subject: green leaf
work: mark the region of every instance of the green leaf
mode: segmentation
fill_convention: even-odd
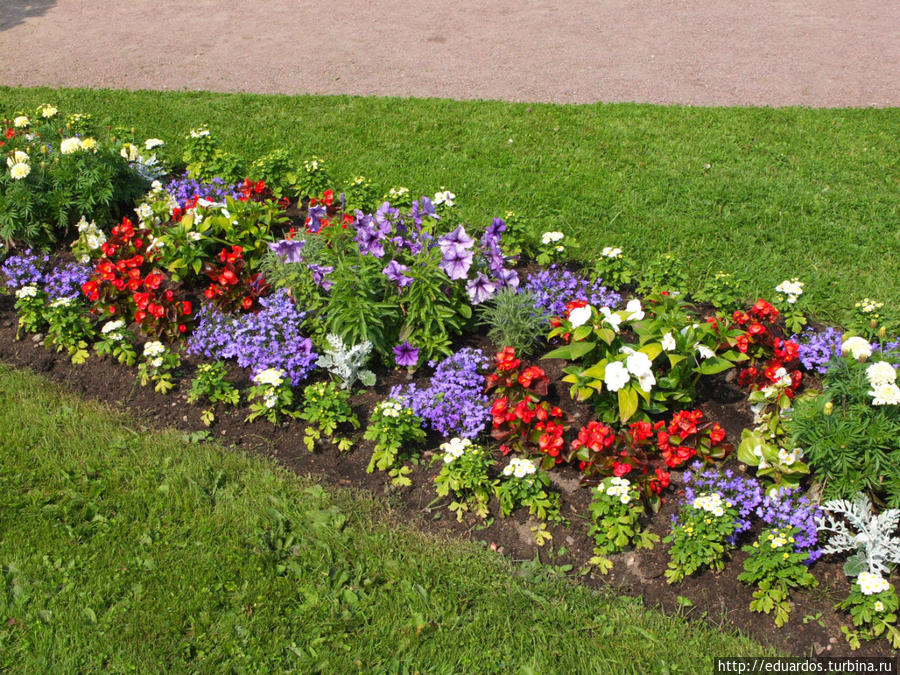
[[[710,375],[719,373],[734,367],[733,363],[732,363],[726,359],[717,356],[704,360],[704,362],[695,370],[698,372],[705,375]]]
[[[638,408],[638,395],[631,386],[621,388],[618,392],[619,414],[621,423],[625,424],[634,414]]]
[[[585,342],[577,342],[560,347],[544,355],[541,359],[558,359],[575,360],[580,358],[592,351],[596,347],[596,343],[584,341]]]
[[[651,362],[657,358],[662,351],[662,344],[653,342],[655,343],[649,343],[641,347],[638,351],[647,355]]]

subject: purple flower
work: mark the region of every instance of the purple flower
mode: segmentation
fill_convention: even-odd
[[[504,220],[500,218],[494,218],[490,226],[485,230],[484,237],[485,240],[499,240],[507,228]]]
[[[574,273],[563,267],[553,265],[537,273],[530,274],[526,280],[524,288],[532,293],[535,298],[536,308],[551,316],[563,316],[567,303],[572,300],[582,300],[596,306],[607,306],[614,309],[621,301],[620,295],[604,286],[599,279],[592,284],[585,276]]]
[[[272,242],[268,244],[269,249],[276,253],[284,263],[298,263],[303,261],[301,252],[306,241],[285,239],[277,242]]]
[[[799,358],[805,369],[823,374],[827,371],[828,364],[835,356],[840,356],[843,337],[842,331],[829,327],[820,332],[809,328],[801,334],[790,337],[798,343]]]
[[[46,254],[36,255],[28,248],[22,254],[8,256],[0,268],[6,279],[7,288],[18,289],[27,285],[41,285],[44,281],[43,270],[49,259]]]
[[[354,225],[356,230],[356,235],[355,239],[358,245],[359,250],[362,255],[372,255],[378,258],[384,257],[385,253],[383,241],[391,229],[390,221],[384,220],[380,223],[370,215],[364,214],[358,211],[356,221]]]
[[[223,179],[214,176],[209,183],[203,183],[191,178],[190,173],[186,171],[181,177],[173,179],[165,187],[166,191],[178,202],[179,207],[184,208],[188,202],[196,198],[205,199],[213,202],[224,203],[227,196],[237,199],[240,194],[240,184],[231,185],[226,183]]]
[[[308,207],[308,215],[307,228],[312,233],[318,233],[320,230],[322,225],[321,221],[327,217],[327,210],[324,206],[318,205]]]
[[[471,249],[476,241],[467,235],[462,225],[459,225],[455,230],[439,238],[439,244],[442,251],[446,254],[447,250],[451,248]]]
[[[442,240],[441,245],[443,257],[440,263],[440,267],[448,276],[452,280],[458,280],[467,278],[468,272],[472,264],[474,253],[458,244],[451,244],[445,247]]]
[[[79,298],[81,294],[81,286],[90,279],[93,269],[90,265],[74,262],[63,265],[54,269],[44,277],[44,290],[50,300],[62,298]]]
[[[388,279],[402,288],[413,283],[413,278],[403,274],[410,269],[405,265],[400,264],[395,260],[391,260],[387,266],[382,270],[382,274],[388,277]]]
[[[496,290],[496,286],[484,274],[479,272],[476,277],[467,283],[466,290],[472,304],[476,305],[486,301],[492,298]]]
[[[394,347],[395,360],[398,366],[414,367],[417,364],[419,355],[419,349],[410,345],[408,341],[404,341],[404,342]]]
[[[327,279],[326,275],[331,274],[334,270],[334,266],[325,266],[314,264],[308,264],[307,268],[312,272],[314,283],[320,286],[323,290],[328,291],[333,286],[333,282]]]
[[[423,196],[418,200],[413,202],[410,215],[417,226],[421,226],[422,221],[425,216],[430,217],[435,220],[440,220],[440,217],[436,214],[436,210],[434,204],[429,198]]]
[[[389,233],[392,228],[393,221],[399,218],[399,210],[395,208],[391,207],[390,203],[386,201],[378,209],[374,217],[375,222],[379,225],[381,230],[386,234]]]
[[[497,274],[496,280],[499,287],[509,287],[514,289],[518,288],[520,283],[518,275],[516,271],[512,269],[502,269]]]

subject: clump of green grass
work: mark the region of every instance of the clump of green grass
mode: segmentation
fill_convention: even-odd
[[[365,494],[325,489],[271,464],[173,433],[135,433],[124,418],[64,393],[37,377],[0,366],[0,397],[5,413],[0,420],[0,670],[6,672],[195,671],[450,672],[694,672],[710,668],[714,655],[760,655],[766,651],[745,639],[642,608],[640,601],[592,591],[564,580],[532,573],[515,575],[510,563],[473,544],[434,540],[397,524],[385,504]]]

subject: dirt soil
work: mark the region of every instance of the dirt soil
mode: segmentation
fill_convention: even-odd
[[[268,0],[256,4],[234,0],[0,0],[0,84],[301,94],[338,94],[573,103],[630,101],[673,104],[839,107],[900,106],[900,3],[889,0],[569,0],[450,0],[438,3],[421,0],[333,0],[327,4],[310,0]]]
[[[531,528],[536,525],[523,512],[502,520],[494,500],[490,519],[484,522],[473,516],[459,524],[447,509],[448,500],[437,500],[432,481],[439,468],[430,466],[430,452],[412,474],[413,487],[395,490],[384,473],[365,473],[372,447],[357,434],[357,444],[350,453],[340,453],[331,443],[320,443],[312,454],[303,447],[303,426],[297,422],[276,428],[264,420],[245,424],[246,406],[230,412],[218,406],[210,437],[235,448],[273,458],[301,475],[312,475],[326,484],[361,487],[380,494],[392,493],[401,513],[419,529],[480,541],[516,561],[533,560],[537,554],[544,564],[571,565],[573,573],[585,569],[593,550],[586,517],[589,491],[579,486],[579,473],[565,464],[551,472],[552,482],[562,495],[562,514],[571,521],[570,527],[552,526],[553,544],[540,550],[534,543]],[[610,585],[620,593],[644,598],[645,603],[726,629],[736,628],[760,642],[795,655],[850,655],[839,626],[850,621],[833,610],[834,606],[850,589],[839,563],[825,558],[814,566],[819,588],[794,595],[791,622],[777,631],[771,617],[749,612],[752,589],[737,581],[744,555],[738,550],[723,573],[705,572],[673,587],[667,584],[663,575],[667,563],[666,546],[658,543],[654,549],[615,554],[613,571],[605,577],[594,571],[576,577],[583,583],[597,587]],[[65,355],[48,351],[31,335],[15,340],[16,319],[11,296],[0,296],[0,361],[30,370],[62,384],[71,391],[129,413],[146,429],[174,428],[188,433],[206,429],[200,421],[201,407],[187,404],[185,398],[197,360],[187,357],[177,388],[165,397],[137,384],[133,369],[92,356],[85,366],[72,366]],[[750,420],[745,402],[723,376],[706,390],[702,408],[708,416],[724,425],[733,443]],[[353,406],[364,428],[371,408],[394,385],[408,381],[405,373],[381,373],[375,388],[353,398]],[[681,475],[676,472],[661,511],[651,520],[650,530],[664,538],[678,502]],[[572,405],[566,392],[551,388],[550,398],[558,400],[581,425],[590,412]],[[865,644],[857,655],[892,655],[885,640]],[[562,361],[541,362],[553,382],[558,379]],[[242,387],[248,384],[246,373],[235,367],[230,378]],[[483,337],[469,339],[473,346],[488,347]],[[567,552],[551,558],[549,549],[564,548]],[[434,448],[439,441],[435,435],[426,446]],[[415,381],[424,384],[427,378],[420,377]]]

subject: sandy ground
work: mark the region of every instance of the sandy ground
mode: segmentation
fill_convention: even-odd
[[[332,0],[328,2],[292,0],[0,0],[0,84],[297,93],[381,95],[562,102],[630,101],[705,105],[900,106],[900,0],[519,0]]]

